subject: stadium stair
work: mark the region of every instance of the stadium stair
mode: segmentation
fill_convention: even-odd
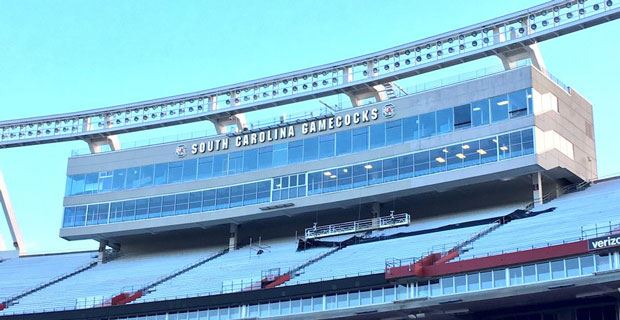
[[[41,284],[33,288],[13,296],[6,299],[2,302],[0,302],[0,311],[9,308],[11,304],[28,295],[34,293],[52,285],[80,273],[92,268],[98,264],[97,260],[92,262],[73,271],[63,275],[59,276]]]
[[[294,268],[285,273],[274,278],[270,277],[263,278],[261,281],[261,288],[274,288],[283,284],[295,277],[296,274],[301,271],[308,266],[313,264],[338,251],[342,249],[346,246],[341,245],[318,256],[314,258],[307,261],[301,265]]]
[[[128,292],[122,292],[116,295],[104,303],[104,305],[121,305],[130,303],[148,294],[155,287],[180,275],[198,267],[223,255],[228,252],[228,249],[225,249],[215,254],[200,260],[195,263],[189,265],[169,274],[158,279],[144,286],[137,290],[132,290]]]

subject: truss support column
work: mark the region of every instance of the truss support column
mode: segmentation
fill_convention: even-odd
[[[14,248],[17,250],[20,255],[25,254],[25,249],[21,231],[17,222],[13,208],[12,203],[9,196],[8,189],[3,176],[2,171],[0,171],[0,203],[3,209],[7,223],[12,239]]]
[[[238,242],[238,225],[234,223],[230,223],[229,242],[229,251],[233,251],[236,250]]]
[[[538,206],[543,204],[543,199],[542,180],[542,176],[540,172],[535,172],[537,173],[532,174],[532,181],[533,199],[533,203],[534,207]]]
[[[105,136],[94,138],[88,138],[83,140],[88,144],[91,153],[94,154],[102,152],[102,147],[108,145],[111,151],[116,151],[121,149],[120,141],[117,135],[103,135]],[[92,125],[91,118],[84,118],[84,131],[88,132],[89,131],[93,130]],[[108,128],[112,127],[112,120],[109,116],[105,118],[105,127]]]

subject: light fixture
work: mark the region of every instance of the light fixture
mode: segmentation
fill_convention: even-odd
[[[501,145],[500,150],[505,151],[509,150],[508,149],[508,147],[506,146],[502,146]]]
[[[330,178],[334,179],[338,177],[336,175],[332,175],[331,174]]]
[[[323,174],[326,176],[330,176],[333,174],[329,171],[325,171]]]
[[[348,173],[348,170],[349,169],[345,168],[342,170],[344,173]]]
[[[496,143],[499,141],[495,138],[494,138],[491,140],[495,143]]]
[[[457,152],[456,157],[460,159],[464,159],[466,156],[462,153],[458,153]]]
[[[364,164],[364,168],[368,170],[372,169],[374,167],[370,164],[366,164],[365,166]]]
[[[480,107],[475,107],[471,110],[476,111],[480,111],[481,110]]]
[[[441,150],[443,151],[441,152],[448,153],[448,149],[446,148],[445,148]]]
[[[465,145],[462,145],[462,149],[466,150],[470,148],[471,147],[467,144],[463,144]]]
[[[488,153],[486,151],[482,149],[478,149],[477,152],[478,153],[481,155],[484,155]]]
[[[506,100],[501,101],[497,102],[497,105],[500,106],[508,105],[508,101]]]
[[[435,160],[440,163],[444,163],[447,161],[442,157],[436,157]]]

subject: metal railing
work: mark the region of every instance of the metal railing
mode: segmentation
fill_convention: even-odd
[[[347,222],[322,226],[316,226],[305,229],[305,238],[308,239],[332,236],[354,233],[400,226],[410,225],[410,216],[406,213],[401,214],[392,214],[388,216],[354,221]]]
[[[225,119],[236,114],[333,95],[341,92],[389,82],[519,48],[616,19],[620,16],[620,1],[602,0],[556,0],[467,27],[366,55],[315,67],[218,88],[151,100],[78,112],[0,122],[0,148],[14,147],[82,139],[90,139],[113,134],[138,131],[199,121]]]

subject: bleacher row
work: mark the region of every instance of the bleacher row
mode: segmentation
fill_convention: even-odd
[[[293,279],[279,285],[284,286],[385,271],[385,259],[396,258],[421,257],[431,252],[441,252],[469,239],[473,236],[499,222],[488,222],[523,207],[523,203],[484,210],[416,220],[414,215],[410,226],[372,231],[359,236],[369,239],[388,239],[364,242],[339,249],[320,247],[297,251],[298,239],[288,238],[265,240],[260,245],[262,253],[258,254],[256,246],[246,246],[230,252],[220,245],[194,249],[136,254],[121,254],[105,263],[94,264],[97,260],[97,252],[87,252],[32,256],[8,259],[0,262],[0,302],[8,302],[0,315],[83,308],[110,304],[112,297],[122,292],[129,293],[145,290],[133,303],[205,295],[260,288],[266,270],[279,269],[281,274],[291,271]],[[620,203],[620,178],[594,184],[586,190],[568,194],[535,209],[535,211],[556,208],[550,212],[508,222],[468,244],[457,259],[469,259],[490,254],[553,244],[564,241],[574,241],[582,237],[582,228],[590,228],[597,225],[609,225],[611,221],[617,222]],[[457,226],[439,231],[425,232],[448,224]],[[81,268],[85,270],[65,278],[61,277]],[[472,221],[486,221],[477,225],[465,224]],[[341,241],[343,236],[338,236],[328,240]],[[31,291],[18,299],[13,298],[27,291]]]

